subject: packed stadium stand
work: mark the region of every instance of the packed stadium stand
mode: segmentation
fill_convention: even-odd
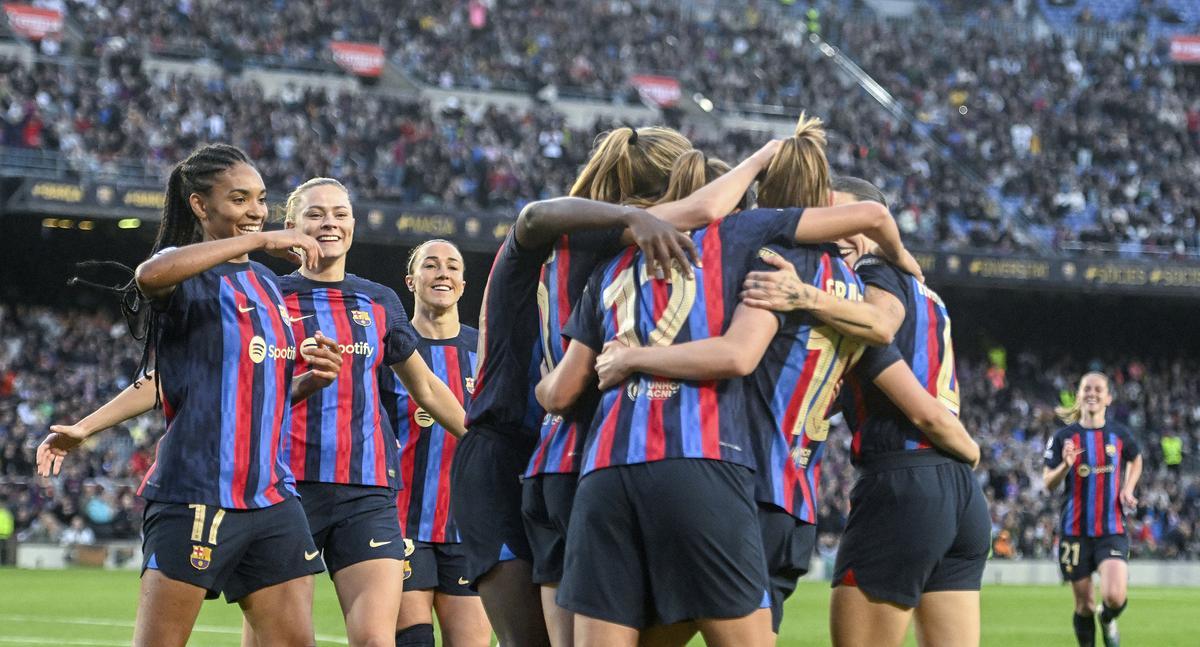
[[[596,133],[623,123],[620,109],[645,102],[631,76],[666,73],[676,82],[681,99],[661,115],[706,151],[734,162],[773,132],[787,132],[801,109],[823,117],[831,130],[829,157],[835,171],[864,177],[884,188],[906,239],[915,248],[1048,258],[1153,259],[1191,264],[1200,253],[1200,73],[1171,59],[1169,37],[1200,32],[1200,4],[1187,0],[1106,0],[931,3],[913,16],[886,19],[861,2],[820,2],[815,20],[804,3],[602,1],[431,0],[237,4],[212,0],[62,0],[33,3],[62,13],[62,34],[33,43],[8,24],[0,37],[0,176],[160,188],[169,167],[200,142],[230,140],[249,151],[276,199],[309,176],[337,176],[360,198],[394,204],[399,212],[417,204],[461,219],[480,211],[510,215],[529,200],[565,194]],[[1200,559],[1200,362],[1135,346],[1102,361],[1087,353],[1054,355],[1010,345],[1001,355],[985,353],[974,336],[960,360],[964,420],[985,451],[978,475],[990,498],[996,558],[1049,557],[1059,505],[1041,485],[1041,453],[1056,425],[1051,413],[1086,368],[1104,369],[1117,383],[1115,415],[1134,429],[1148,460],[1132,531],[1134,555]],[[51,423],[77,419],[129,383],[140,351],[110,309],[33,305],[29,293],[0,293],[0,507],[11,510],[22,541],[80,541],[83,523],[97,539],[137,537],[141,516],[133,488],[151,462],[162,419],[153,413],[99,439],[70,461],[59,479],[31,480],[33,450]],[[825,460],[821,550],[831,551],[845,519],[852,475],[842,427]],[[386,70],[352,90],[331,90],[322,78],[348,75],[331,54],[330,42],[369,42],[386,52]],[[258,67],[313,76],[271,88],[242,71]],[[558,99],[594,101],[594,118],[569,118]],[[163,62],[216,62],[219,75],[191,74]],[[487,104],[502,92],[520,94],[529,105],[517,111]],[[1182,460],[1164,456],[1164,438],[1181,440]],[[144,236],[122,248],[127,257],[149,249]],[[999,279],[1020,279],[1037,268],[1000,270]],[[483,102],[443,98],[458,91],[485,97]],[[1062,276],[1075,278],[1077,266],[1066,262]]]

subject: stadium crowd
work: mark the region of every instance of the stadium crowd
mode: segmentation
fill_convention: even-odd
[[[222,42],[227,49],[299,62],[321,56],[325,36],[382,43],[415,78],[444,87],[539,89],[547,85],[617,103],[636,100],[627,80],[634,73],[670,70],[687,92],[700,91],[721,108],[767,105],[824,116],[835,136],[829,156],[837,171],[865,177],[884,187],[907,236],[931,245],[1005,250],[1045,243],[1060,249],[1098,248],[1194,255],[1200,247],[1199,190],[1188,178],[1200,171],[1200,100],[1195,99],[1196,77],[1170,65],[1164,42],[1131,33],[1117,41],[1047,39],[1034,42],[992,30],[933,20],[855,22],[853,29],[837,29],[836,41],[915,118],[898,120],[855,87],[786,20],[771,19],[768,1],[720,9],[705,23],[675,6],[618,1],[587,4],[587,21],[560,0],[526,3],[354,2],[264,11],[242,3],[179,2],[165,13],[154,3],[69,2],[69,9],[97,40],[84,57],[25,69],[13,61],[0,62],[1,145],[61,151],[78,171],[103,170],[121,160],[137,160],[153,178],[198,142],[225,139],[244,143],[272,186],[284,190],[313,175],[339,176],[360,197],[440,204],[457,209],[510,210],[524,201],[563,193],[604,122],[576,131],[547,106],[522,114],[427,104],[365,92],[331,96],[294,87],[270,99],[257,84],[232,77],[214,80],[146,74],[137,52],[204,42]],[[741,132],[687,132],[709,152],[732,158],[749,151],[752,138]],[[832,31],[844,3],[826,3],[821,23]],[[1011,11],[984,9],[1005,19],[1015,18]],[[484,11],[481,27],[472,22],[473,11]]]
[[[1115,382],[1114,415],[1135,431],[1147,464],[1138,492],[1139,507],[1128,516],[1134,556],[1200,559],[1200,489],[1196,456],[1200,443],[1200,367],[1193,362],[1138,359],[1081,364],[1087,358],[1073,357],[1045,363],[1031,352],[1014,351],[969,355],[958,362],[965,424],[984,450],[977,474],[991,503],[995,558],[1050,558],[1061,497],[1047,494],[1041,482],[1042,456],[1047,437],[1060,426],[1053,418],[1053,406],[1072,396],[1078,372],[1085,368],[1105,369]],[[71,457],[57,479],[32,478],[34,450],[50,424],[76,421],[129,383],[140,349],[126,336],[124,324],[105,312],[65,312],[32,306],[0,307],[0,470],[0,505],[12,512],[19,541],[87,543],[89,529],[97,540],[135,538],[141,526],[141,501],[132,494],[153,459],[153,445],[162,431],[161,415],[152,412],[100,437]],[[822,553],[830,554],[846,521],[849,492],[855,475],[848,461],[849,434],[841,424],[833,430],[822,472],[822,501],[819,525]],[[1163,437],[1180,438],[1183,461],[1164,455]]]

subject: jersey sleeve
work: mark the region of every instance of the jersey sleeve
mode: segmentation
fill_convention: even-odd
[[[1055,433],[1048,441],[1043,455],[1044,461],[1044,467],[1053,469],[1057,467],[1063,462],[1063,438],[1061,434]]]
[[[582,343],[598,353],[602,351],[604,342],[603,317],[600,300],[601,284],[605,268],[601,266],[595,270],[590,278],[563,331],[563,336]]]
[[[878,375],[898,361],[903,361],[903,357],[893,343],[886,346],[868,346],[859,362],[854,368],[860,378],[873,382]]]
[[[728,217],[720,223],[723,238],[757,247],[771,243],[787,243],[795,241],[795,233],[804,210],[799,208],[765,209],[748,210]]]
[[[900,272],[891,266],[886,260],[874,255],[866,255],[861,258],[855,266],[854,270],[865,285],[877,287],[903,300],[905,293]]]
[[[382,297],[383,303],[388,320],[384,352],[384,363],[390,366],[408,359],[417,348],[418,338],[396,293],[388,287]]]

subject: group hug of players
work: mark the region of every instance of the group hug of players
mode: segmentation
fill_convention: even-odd
[[[329,570],[353,645],[433,646],[433,612],[449,647],[487,646],[494,630],[503,646],[683,645],[699,631],[708,645],[774,645],[785,601],[808,568],[815,540],[821,461],[832,415],[840,410],[853,434],[850,445],[858,476],[834,572],[830,631],[835,645],[900,645],[912,618],[922,645],[975,645],[979,639],[979,591],[991,533],[986,501],[972,470],[981,452],[957,418],[959,393],[946,305],[924,282],[878,190],[863,180],[830,175],[821,123],[802,116],[793,137],[770,142],[736,167],[706,157],[678,132],[660,127],[620,128],[600,135],[569,196],[525,206],[493,262],[478,331],[460,323],[456,305],[465,288],[463,256],[452,243],[435,239],[415,248],[404,270],[415,304],[411,322],[393,290],[345,272],[355,224],[349,192],[333,178],[309,179],[288,196],[283,230],[263,231],[268,213],[264,182],[242,150],[223,144],[204,145],[175,167],[168,182],[162,223],[151,255],[128,286],[148,307],[147,348],[137,382],[76,425],[56,426],[38,449],[38,471],[57,474],[66,455],[90,435],[161,405],[168,427],[138,494],[145,498],[142,576],[134,645],[185,645],[203,601],[222,594],[244,610],[243,645],[313,645],[313,574]],[[1120,471],[1138,452],[1128,432],[1104,421],[1108,381],[1091,375],[1081,385],[1076,423],[1056,435],[1047,451],[1047,482],[1066,481],[1064,577],[1077,583],[1076,630],[1092,622],[1091,572],[1104,574],[1106,644],[1124,603],[1124,572],[1104,570],[1127,556],[1120,504],[1136,483]],[[301,268],[281,278],[247,256],[257,250],[293,259]]]

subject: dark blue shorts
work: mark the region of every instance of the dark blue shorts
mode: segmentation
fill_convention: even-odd
[[[1059,567],[1064,581],[1087,579],[1098,570],[1100,563],[1109,559],[1117,559],[1128,562],[1130,543],[1126,534],[1110,534],[1096,537],[1078,536],[1064,536],[1059,541]]]
[[[525,533],[521,510],[522,486],[520,479],[528,461],[529,450],[515,447],[500,435],[487,431],[471,429],[458,444],[451,467],[451,505],[466,558],[466,577],[476,591],[478,581],[502,561],[520,559],[532,564],[533,556]]]
[[[808,572],[816,537],[816,525],[802,522],[775,504],[758,502],[758,518],[769,577],[773,631],[777,634],[782,623],[784,602],[795,591],[799,578]]]
[[[768,582],[749,469],[732,463],[700,459],[675,459],[605,468],[581,477],[568,530],[564,572],[556,601],[564,608],[593,618],[637,628],[702,619],[741,618],[769,605]]]
[[[300,503],[295,497],[289,497],[282,502],[266,508],[246,510],[227,509],[210,505],[160,502],[150,501],[144,511],[143,536],[143,575],[146,569],[158,570],[167,577],[206,589],[208,599],[213,599],[224,593],[226,600],[233,603],[261,589],[324,570]]]
[[[837,554],[832,585],[856,585],[869,596],[907,607],[916,607],[923,593],[939,591],[979,590],[990,545],[991,524],[986,501],[970,466],[933,452],[905,452],[879,458],[862,468],[850,494],[850,515]]]
[[[430,543],[405,539],[411,551],[407,557],[408,566],[405,570],[404,590],[408,591],[413,590],[435,590],[440,593],[458,596],[475,596],[479,594],[470,588],[471,581],[467,572],[465,551],[460,543]]]
[[[533,580],[535,584],[559,583],[562,579],[568,524],[580,476],[576,473],[554,473],[526,478],[523,487],[522,510],[526,532],[533,555]]]
[[[323,553],[325,564],[331,575],[344,568],[360,562],[375,559],[404,559],[404,543],[400,530],[394,491],[386,487],[310,482],[298,482],[297,486],[315,544]]]

